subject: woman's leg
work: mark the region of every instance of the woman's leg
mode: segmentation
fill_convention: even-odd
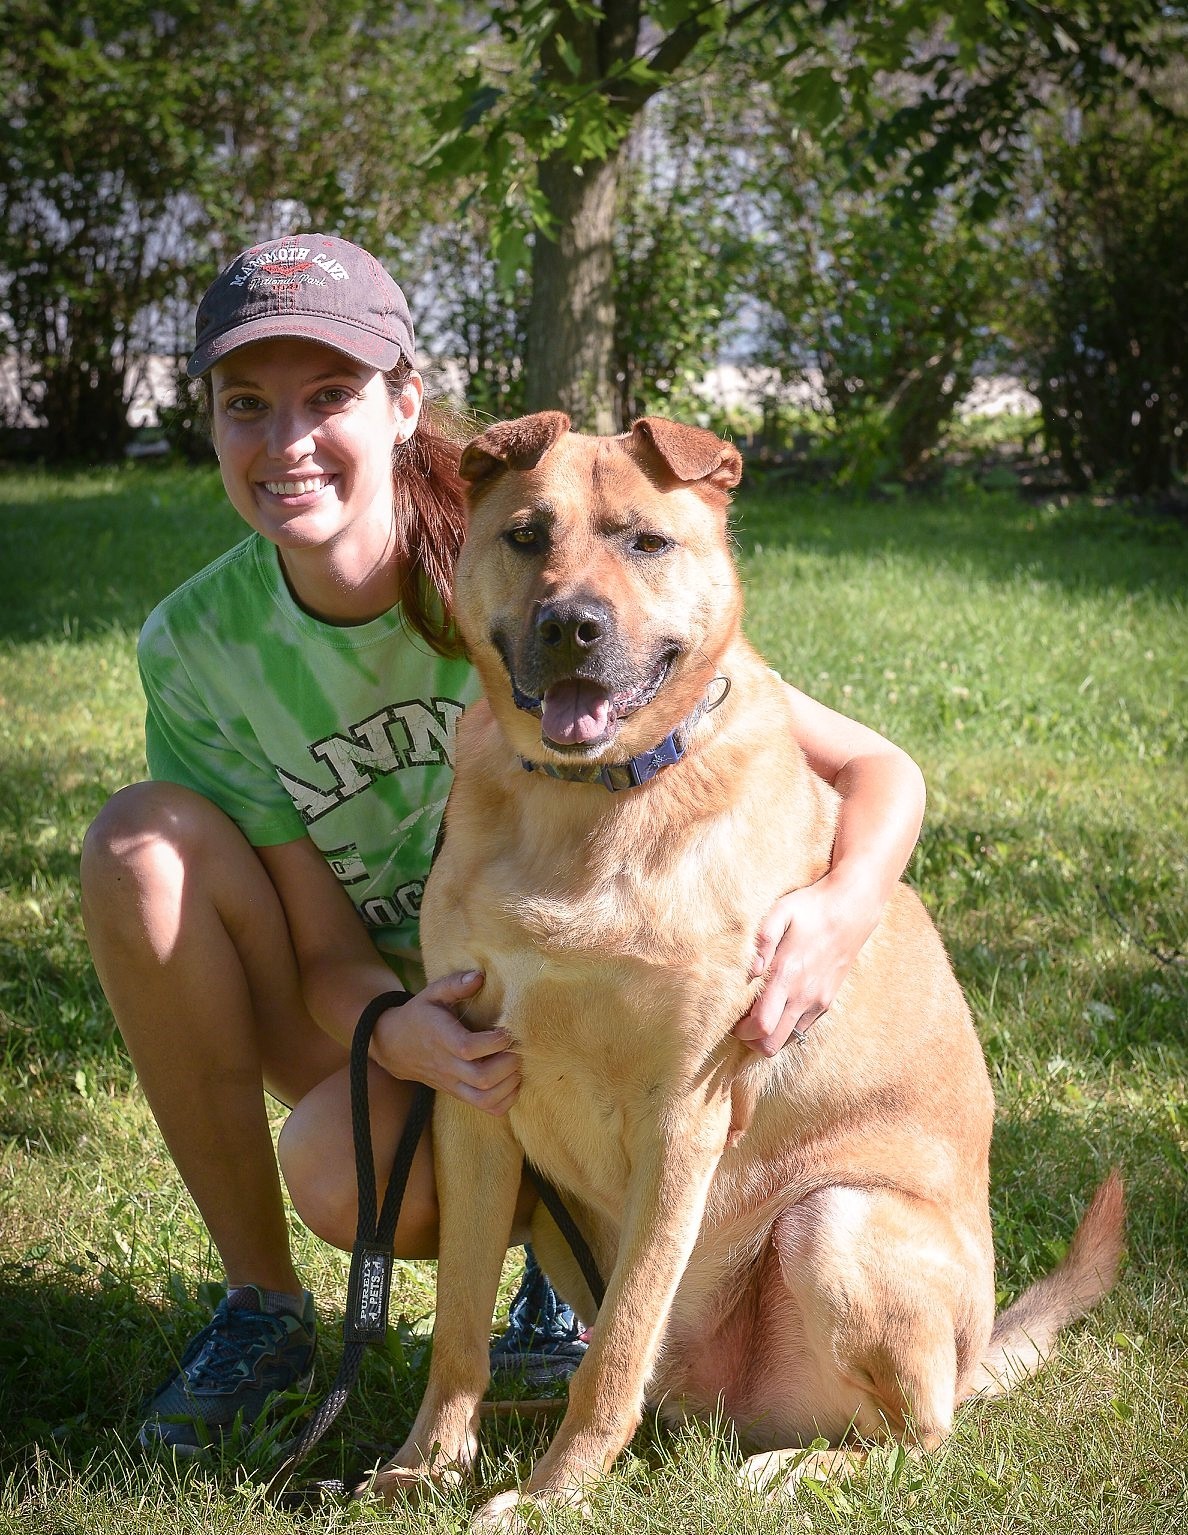
[[[84,919],[96,969],[163,1137],[225,1264],[229,1286],[255,1284],[274,1291],[298,1292],[264,1097],[265,1089],[291,1104],[344,1065],[345,1050],[319,1029],[304,1008],[283,909],[260,861],[235,825],[204,797],[169,783],[140,783],[120,792],[105,806],[86,836],[81,863]]]
[[[82,858],[83,912],[95,967],[162,1135],[222,1257],[230,1290],[248,1286],[296,1297],[302,1289],[290,1255],[284,1208],[264,1092],[296,1107],[281,1135],[281,1156],[295,1206],[314,1232],[343,1249],[353,1245],[357,1206],[346,1050],[317,1027],[304,1005],[284,912],[263,865],[235,825],[206,798],[179,786],[159,782],[133,785],[111,798],[87,833]],[[141,1438],[186,1451],[197,1447],[193,1433],[168,1419],[190,1411],[213,1433],[240,1413],[250,1422],[257,1405],[206,1372],[199,1358],[159,1391]],[[437,1252],[437,1213],[430,1136],[425,1136],[414,1159],[394,1244],[400,1257],[431,1257]],[[373,1068],[369,1088],[378,1192],[381,1200],[413,1089]],[[521,1192],[510,1242],[526,1242],[535,1195],[528,1185]],[[239,1312],[219,1312],[213,1325],[227,1333],[239,1324]],[[252,1338],[245,1347],[287,1349],[287,1341]]]

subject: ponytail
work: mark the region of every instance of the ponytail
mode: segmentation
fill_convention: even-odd
[[[402,542],[398,596],[406,622],[436,653],[453,657],[464,653],[453,619],[454,571],[465,534],[465,485],[458,471],[461,449],[455,424],[435,407],[428,407],[409,440],[396,445],[393,456],[393,478],[397,531]]]

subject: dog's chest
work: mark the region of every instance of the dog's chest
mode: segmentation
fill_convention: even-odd
[[[463,899],[466,922],[501,947],[513,951],[525,948],[559,962],[596,958],[601,962],[636,962],[647,973],[663,970],[715,975],[714,984],[748,970],[757,926],[771,903],[762,878],[748,877],[732,858],[723,833],[714,827],[699,835],[653,838],[644,824],[621,819],[610,835],[567,843],[510,831],[484,866],[478,867]]]

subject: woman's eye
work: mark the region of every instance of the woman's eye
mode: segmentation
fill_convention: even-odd
[[[335,386],[322,391],[320,398],[323,403],[331,405],[339,405],[347,401],[351,396],[351,391],[343,387]]]
[[[227,411],[237,414],[246,414],[255,412],[262,408],[262,403],[257,397],[247,396],[238,396],[228,400],[224,406]]]
[[[640,533],[632,540],[632,548],[637,552],[648,554],[656,554],[662,552],[670,547],[670,540],[662,535],[651,533]]]

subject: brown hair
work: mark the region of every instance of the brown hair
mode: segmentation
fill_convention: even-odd
[[[446,656],[462,655],[462,644],[453,621],[453,576],[465,533],[465,484],[457,471],[464,439],[470,435],[463,420],[438,404],[425,405],[416,429],[407,440],[396,444],[393,451],[393,480],[395,511],[401,561],[398,595],[405,621],[434,651]],[[412,369],[404,362],[383,375],[392,398],[400,396]]]

